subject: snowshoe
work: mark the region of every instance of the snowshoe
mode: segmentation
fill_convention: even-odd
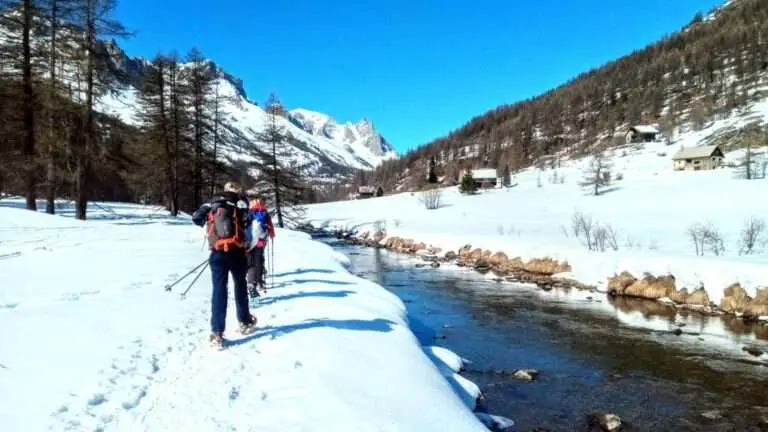
[[[212,347],[218,350],[222,350],[226,349],[226,341],[221,333],[212,333],[209,338],[210,343]]]

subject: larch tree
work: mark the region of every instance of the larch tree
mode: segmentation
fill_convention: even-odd
[[[122,37],[130,35],[122,24],[110,17],[117,5],[116,0],[78,0],[73,9],[77,25],[81,27],[82,35],[79,47],[83,57],[80,71],[85,89],[80,88],[80,97],[82,101],[82,114],[81,125],[74,154],[75,164],[75,174],[74,172],[76,219],[86,220],[87,206],[91,192],[89,188],[94,153],[100,137],[95,120],[95,104],[113,83],[108,80],[101,80],[106,74],[100,73],[104,64],[101,60],[99,50],[101,46],[98,37],[103,36],[113,36]]]
[[[600,195],[600,188],[610,185],[611,167],[610,162],[604,153],[603,146],[599,146],[594,152],[584,173],[584,177],[580,183],[580,186],[586,189],[590,189],[595,196]]]

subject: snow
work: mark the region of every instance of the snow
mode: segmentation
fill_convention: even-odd
[[[317,204],[308,207],[309,218],[315,226],[354,228],[360,232],[374,231],[374,223],[384,224],[388,236],[397,236],[455,251],[466,244],[524,259],[549,257],[570,263],[573,269],[567,276],[604,289],[608,277],[625,270],[641,277],[645,271],[657,275],[672,273],[677,278],[677,288],[697,289],[702,283],[714,303],[719,304],[724,288],[738,281],[753,296],[757,287],[768,286],[768,245],[752,255],[739,255],[738,241],[745,219],[752,216],[768,220],[768,202],[764,198],[768,180],[740,180],[730,168],[707,171],[674,171],[672,157],[679,148],[705,144],[723,132],[757,121],[764,122],[768,119],[768,100],[764,100],[739,113],[713,122],[701,131],[682,131],[672,146],[659,142],[625,146],[608,151],[613,175],[621,174],[624,178],[616,181],[599,196],[593,196],[579,186],[589,162],[587,158],[573,160],[562,158],[560,168],[540,170],[533,168],[517,173],[515,187],[483,191],[475,196],[462,196],[456,187],[442,189],[442,208],[426,211],[417,194],[403,193],[374,199]],[[571,220],[577,211],[604,225],[609,225],[617,231],[618,251],[590,252],[571,234]],[[722,232],[727,251],[721,256],[697,256],[686,230],[694,223],[710,223]],[[741,151],[726,153],[724,163],[736,162]],[[756,148],[758,155],[768,151]]]
[[[182,301],[180,294],[191,281],[191,277],[166,293],[164,286],[207,258],[202,248],[202,230],[189,223],[188,215],[171,219],[162,209],[125,204],[99,203],[90,207],[88,222],[74,220],[70,206],[60,203],[61,215],[51,216],[19,209],[20,199],[4,199],[0,201],[0,319],[3,347],[0,353],[0,427],[2,431],[31,430],[278,430],[359,431],[486,430],[471,409],[480,390],[461,377],[432,362],[433,353],[455,366],[456,359],[443,349],[421,347],[408,327],[405,305],[395,296],[376,284],[351,275],[345,267],[349,259],[300,233],[278,229],[274,252],[274,286],[254,311],[259,320],[259,331],[242,339],[237,337],[233,304],[230,300],[226,336],[235,340],[235,345],[220,353],[208,348],[210,275],[207,270]]]
[[[659,131],[657,127],[653,125],[636,125],[631,128],[642,134],[652,134],[659,133]]]

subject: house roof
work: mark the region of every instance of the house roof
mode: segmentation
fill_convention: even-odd
[[[492,168],[486,168],[482,169],[472,169],[472,175],[474,179],[490,179],[497,180],[497,173],[496,169]]]
[[[630,129],[642,134],[657,134],[661,131],[655,126],[651,125],[635,125]]]
[[[376,188],[372,186],[360,186],[358,189],[358,193],[374,193],[376,192]]]
[[[718,145],[711,145],[709,146],[699,146],[693,147],[683,148],[677,153],[673,156],[673,160],[685,159],[689,159],[704,158],[709,157],[718,149]]]

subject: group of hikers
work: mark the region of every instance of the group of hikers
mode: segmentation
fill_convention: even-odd
[[[256,329],[257,318],[251,312],[249,306],[249,296],[255,298],[266,292],[265,273],[265,252],[267,242],[275,238],[275,231],[269,214],[262,200],[255,197],[251,199],[242,194],[241,186],[234,182],[229,182],[224,185],[224,190],[213,197],[211,201],[203,205],[195,211],[192,217],[193,223],[201,227],[206,226],[206,236],[210,250],[209,263],[212,277],[211,322],[210,343],[220,349],[224,348],[225,341],[223,337],[227,310],[228,290],[228,276],[232,275],[237,316],[241,334],[246,335],[251,333]]]

